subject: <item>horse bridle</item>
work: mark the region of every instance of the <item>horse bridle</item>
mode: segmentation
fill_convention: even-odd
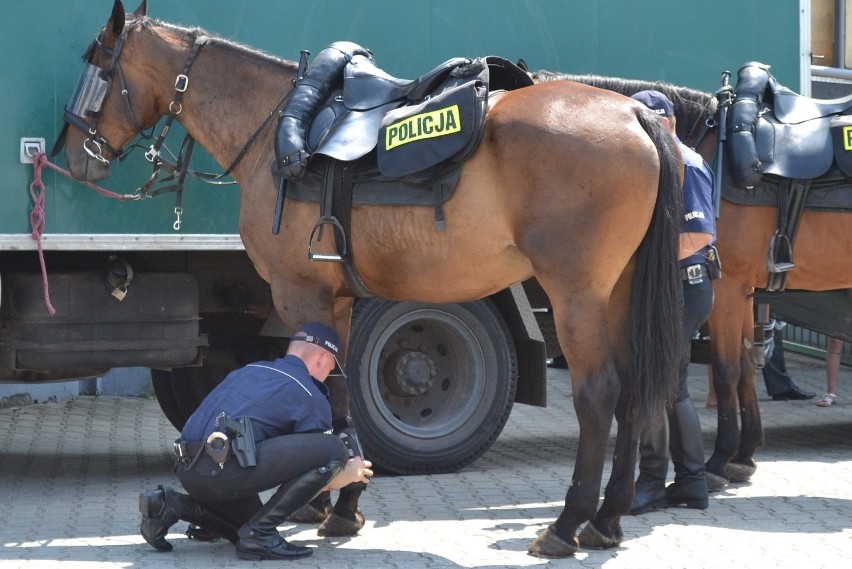
[[[698,119],[694,123],[684,139],[684,142],[688,144],[692,149],[697,149],[710,130],[718,126],[718,111],[711,114],[709,110],[715,99],[711,97],[698,115]],[[701,127],[697,135],[695,133],[699,126]],[[705,116],[704,120],[700,119]]]
[[[84,57],[87,62],[76,89],[64,113],[65,124],[50,154],[55,156],[64,145],[69,123],[89,135],[82,144],[86,154],[104,164],[109,164],[110,160],[103,156],[103,148],[113,155],[113,159],[123,160],[130,153],[121,148],[116,149],[97,129],[101,105],[110,92],[117,72],[125,105],[137,134],[148,140],[153,138],[153,134],[145,134],[134,113],[120,60],[121,50],[128,33],[127,27],[116,41],[115,46],[111,49],[102,44],[102,33],[88,48]],[[169,106],[166,120],[157,139],[145,153],[145,158],[154,165],[151,177],[135,194],[135,198],[151,197],[169,191],[176,191],[175,230],[180,228],[182,209],[182,193],[185,176],[188,174],[206,183],[217,184],[233,184],[233,181],[218,181],[230,174],[238,165],[260,134],[291,95],[292,91],[284,95],[249,139],[226,170],[218,174],[190,171],[189,166],[195,141],[188,133],[174,162],[169,162],[162,157],[161,150],[172,125],[182,110],[182,100],[189,83],[189,73],[201,48],[211,42],[209,37],[202,35],[196,37],[181,73],[177,75],[174,86],[175,94]],[[162,181],[177,178],[177,183],[151,192],[150,187],[157,182],[162,168],[172,173]],[[109,56],[110,62],[108,69],[101,69],[91,63],[97,48]],[[87,123],[86,116],[94,120],[93,124]]]
[[[117,73],[125,106],[137,133],[143,133],[133,110],[119,58],[126,35],[125,31],[118,38],[113,48],[106,47],[102,41],[102,35],[95,39],[86,51],[86,65],[64,113],[65,124],[50,154],[54,157],[64,145],[69,123],[89,135],[82,144],[86,154],[104,164],[111,162],[102,155],[105,148],[115,159],[122,160],[128,155],[122,147],[116,148],[98,130],[101,105],[111,90],[116,73]],[[91,63],[97,49],[103,52],[109,57],[110,63],[106,69],[102,69]],[[87,118],[93,119],[93,124],[87,123]]]

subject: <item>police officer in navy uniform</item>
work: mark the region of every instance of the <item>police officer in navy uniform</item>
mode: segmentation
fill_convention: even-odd
[[[313,321],[292,336],[286,356],[271,362],[257,362],[234,371],[216,386],[187,421],[175,446],[177,455],[176,472],[188,495],[161,486],[140,495],[141,532],[146,541],[159,551],[171,551],[172,545],[164,539],[170,527],[179,520],[189,521],[213,536],[223,537],[235,544],[238,557],[251,560],[300,558],[311,555],[313,549],[290,544],[280,536],[276,527],[323,491],[341,488],[351,483],[369,483],[371,463],[349,449],[341,438],[333,434],[329,391],[324,381],[336,367],[342,370],[338,360],[340,340],[334,329]],[[243,419],[253,434],[254,452],[237,460],[236,451],[222,452],[240,445],[233,432],[224,437],[222,415],[231,420]],[[257,493],[277,487],[275,494],[264,504]],[[242,448],[251,447],[249,441],[243,441]]]
[[[684,298],[683,317],[683,335],[679,346],[680,358],[678,390],[675,402],[667,408],[665,416],[653,419],[641,435],[639,471],[631,514],[638,514],[661,507],[684,505],[689,508],[706,509],[709,504],[701,426],[687,387],[687,371],[690,360],[691,340],[700,326],[709,316],[713,303],[713,289],[710,277],[718,278],[718,260],[712,247],[716,237],[714,202],[713,198],[714,174],[699,154],[686,146],[675,135],[676,122],[673,103],[662,92],[647,89],[632,96],[658,114],[666,125],[679,146],[684,163],[684,221],[680,235],[679,258]],[[673,484],[665,486],[670,456],[674,465],[675,477]]]

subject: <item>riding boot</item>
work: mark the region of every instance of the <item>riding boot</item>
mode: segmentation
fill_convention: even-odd
[[[671,427],[671,453],[675,471],[675,481],[666,488],[666,507],[684,505],[688,508],[697,509],[706,509],[709,505],[709,496],[706,482],[702,432],[698,415],[691,400],[687,398],[674,404],[669,413]]]
[[[312,548],[295,546],[283,539],[278,532],[277,526],[319,494],[332,478],[344,468],[343,462],[333,461],[327,465],[310,471],[281,486],[250,520],[245,523],[238,531],[239,539],[236,545],[237,556],[245,560],[290,559],[306,557],[312,554]]]
[[[237,542],[237,527],[229,521],[193,498],[169,488],[159,487],[139,495],[139,509],[142,516],[140,531],[146,542],[159,551],[171,551],[174,547],[164,539],[171,526],[181,519],[202,527],[212,536],[225,538],[233,543]]]
[[[333,89],[342,82],[344,66],[355,55],[364,55],[369,57],[369,52],[354,43],[348,42],[336,42],[319,52],[310,66],[291,92],[290,99],[282,112],[275,140],[276,169],[285,179],[298,179],[303,175],[310,155],[306,147],[307,128],[320,106],[328,97]]]
[[[323,491],[307,504],[288,517],[288,521],[294,523],[322,523],[332,511],[332,505],[329,491]]]
[[[644,429],[639,446],[640,457],[639,462],[639,475],[636,480],[634,497],[630,514],[637,515],[664,506],[666,499],[665,483],[668,469],[669,428],[667,419],[664,414],[659,420],[651,421],[649,428]]]

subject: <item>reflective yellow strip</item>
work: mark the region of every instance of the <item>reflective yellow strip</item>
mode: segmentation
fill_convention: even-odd
[[[386,151],[411,142],[453,134],[461,131],[460,111],[457,104],[447,107],[428,112],[415,115],[389,125],[386,130]]]
[[[852,150],[852,126],[844,126],[842,131],[844,150],[848,151]]]

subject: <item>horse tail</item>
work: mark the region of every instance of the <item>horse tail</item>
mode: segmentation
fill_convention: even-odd
[[[660,168],[657,198],[650,226],[635,255],[635,271],[631,287],[629,338],[629,352],[633,382],[631,393],[632,415],[638,420],[661,413],[665,402],[669,401],[676,392],[681,348],[681,331],[683,295],[678,268],[679,235],[683,218],[683,197],[681,183],[682,159],[672,136],[652,113],[641,107],[637,107],[636,114],[639,122],[656,147],[659,156]]]

